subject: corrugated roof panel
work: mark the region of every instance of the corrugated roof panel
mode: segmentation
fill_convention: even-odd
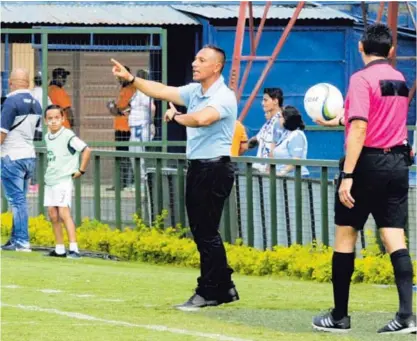
[[[51,3],[47,4],[27,3],[12,3],[2,2],[1,7],[1,23],[37,23],[60,24],[80,24],[95,25],[99,24],[118,25],[199,25],[199,22],[190,16],[171,7],[166,5],[157,5],[153,6],[149,5],[121,4],[87,4]]]
[[[214,6],[202,5],[193,5],[174,5],[172,7],[181,11],[202,16],[207,18],[216,19],[223,19],[238,18],[239,6],[227,5],[218,5]],[[335,10],[331,8],[323,6],[316,7],[307,7],[303,8],[299,16],[299,20],[306,19],[324,20],[337,19],[341,19],[355,21],[357,20],[353,17],[340,11]],[[268,12],[267,19],[288,19],[292,17],[295,7],[272,5]],[[262,18],[265,6],[260,6],[254,5],[253,8],[254,18]]]

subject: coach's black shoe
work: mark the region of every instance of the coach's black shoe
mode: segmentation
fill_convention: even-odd
[[[50,252],[45,254],[45,256],[54,257],[61,258],[65,258],[67,257],[66,253],[60,254],[59,254],[54,250],[50,251]]]
[[[314,317],[312,325],[314,329],[321,331],[336,333],[345,333],[351,330],[350,316],[346,316],[341,319],[336,321],[332,315],[330,311],[328,313]]]
[[[378,333],[389,334],[416,334],[417,330],[416,315],[411,315],[409,318],[405,319],[401,319],[397,313],[395,317],[390,322],[380,329],[379,328]]]
[[[234,302],[240,300],[239,295],[235,287],[231,288],[230,288],[225,295],[220,296],[217,301],[218,301],[219,304],[229,303]]]
[[[188,301],[182,304],[174,306],[176,309],[184,311],[195,311],[201,308],[209,306],[216,306],[220,304],[217,300],[207,300],[203,297],[195,293]]]

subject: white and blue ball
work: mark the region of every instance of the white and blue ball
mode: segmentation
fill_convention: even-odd
[[[304,100],[304,107],[306,112],[311,118],[314,121],[318,119],[330,120],[336,117],[341,111],[343,109],[344,103],[343,95],[338,88],[328,83],[319,83],[309,88],[305,95]]]

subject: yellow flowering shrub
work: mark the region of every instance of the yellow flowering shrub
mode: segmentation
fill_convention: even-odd
[[[198,268],[200,259],[194,240],[185,237],[187,230],[179,225],[164,229],[162,225],[167,213],[165,210],[149,228],[140,218],[135,215],[132,227],[127,227],[122,230],[114,229],[107,225],[94,220],[84,219],[77,229],[77,235],[79,247],[84,250],[105,252],[125,260],[140,261],[158,264],[170,264]],[[331,278],[331,268],[332,248],[316,242],[308,245],[276,246],[271,250],[264,251],[243,245],[243,241],[239,239],[234,245],[225,243],[229,264],[236,272],[241,274],[262,276],[271,275],[323,282],[329,282]],[[368,248],[361,251],[362,257],[355,260],[355,270],[351,281],[358,283],[391,284],[395,282],[389,255],[381,253],[371,231],[367,231]],[[51,224],[43,215],[29,219],[29,229],[31,244],[41,246],[54,246],[54,237]],[[1,236],[7,237],[11,235],[12,216],[9,212],[1,215]]]

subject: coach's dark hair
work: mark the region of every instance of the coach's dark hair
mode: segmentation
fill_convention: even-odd
[[[383,24],[374,24],[365,28],[361,41],[363,45],[364,54],[369,55],[383,57],[388,57],[390,49],[393,45],[392,33],[390,28]]]
[[[284,120],[283,127],[288,130],[293,131],[297,129],[303,130],[305,129],[305,125],[303,121],[302,117],[298,109],[292,106],[286,106],[283,111],[282,113]]]
[[[220,72],[221,74],[223,70],[225,65],[226,59],[226,55],[224,50],[220,48],[215,45],[209,44],[208,44],[203,47],[204,48],[206,48],[211,49],[215,51],[221,55],[221,68]]]
[[[62,116],[64,116],[64,112],[62,107],[58,105],[54,104],[50,104],[52,105],[47,106],[44,112],[44,116],[46,119],[46,115],[49,110],[53,110],[55,109],[59,110]]]
[[[264,94],[266,94],[273,99],[277,99],[278,101],[279,107],[283,107],[282,106],[284,102],[284,97],[283,92],[281,88],[265,88],[264,90]]]

